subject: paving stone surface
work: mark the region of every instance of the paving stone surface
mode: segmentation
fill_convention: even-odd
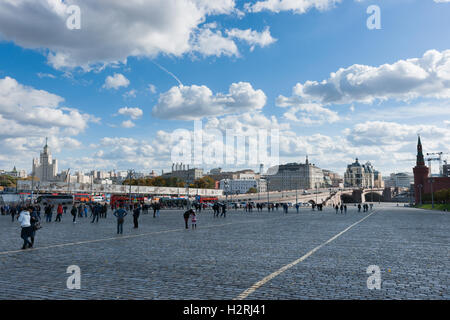
[[[0,216],[0,299],[233,299],[258,281],[296,260],[372,212],[360,213],[350,205],[347,215],[338,215],[330,208],[318,213],[305,208],[297,215],[293,209],[286,215],[282,211],[249,213],[231,210],[225,218],[214,218],[211,211],[202,211],[198,217],[198,229],[185,231],[181,210],[163,210],[159,219],[150,215],[141,215],[139,229],[133,229],[131,216],[126,217],[123,235],[116,235],[116,222],[109,211],[107,218],[92,224],[89,218],[79,218],[74,225],[69,214],[65,215],[62,222],[42,223],[44,228],[38,231],[34,249],[21,251],[20,225],[6,216]],[[266,283],[249,295],[249,299],[450,299],[450,214],[400,207],[384,204],[376,204],[372,215],[314,253],[306,259]],[[380,267],[382,284],[380,290],[368,290],[366,268],[371,265]],[[69,290],[65,284],[69,275],[66,271],[69,265],[78,265],[81,270],[81,289]]]

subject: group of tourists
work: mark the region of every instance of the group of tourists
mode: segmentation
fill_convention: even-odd
[[[318,211],[323,211],[323,204],[321,203],[317,204],[313,203],[312,205],[312,209],[314,212],[316,207]]]
[[[370,205],[368,204],[362,204],[364,205],[358,204],[358,212],[361,212],[361,209],[363,209],[363,212],[368,212],[369,210],[369,206],[370,208],[371,212],[373,209],[373,205],[371,202]]]
[[[188,226],[189,220],[190,217],[191,221],[192,229],[196,229],[197,225],[197,216],[196,212],[192,209],[188,209],[190,210],[185,211],[183,215],[183,216],[185,223],[185,228],[188,229],[189,229],[189,224]]]
[[[336,212],[337,215],[339,211],[339,209],[341,214],[347,213],[347,205],[343,204],[336,204],[334,207],[334,208]]]
[[[38,214],[37,206],[30,206],[26,207],[24,206],[20,208],[20,212],[18,215],[17,219],[21,226],[21,237],[23,240],[23,244],[22,249],[24,250],[28,248],[33,248],[36,232],[38,230],[41,228],[40,223],[40,218]]]
[[[213,216],[218,218],[220,213],[220,217],[224,217],[225,219],[227,210],[227,206],[225,203],[221,203],[215,202],[212,207],[213,209]]]

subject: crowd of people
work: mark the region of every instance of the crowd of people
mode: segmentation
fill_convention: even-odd
[[[71,205],[70,211],[67,205],[44,204],[41,208],[41,205],[21,204],[4,205],[0,206],[1,215],[10,215],[13,222],[16,220],[20,223],[21,229],[20,235],[23,240],[23,244],[22,249],[33,248],[36,233],[41,227],[41,211],[43,211],[46,223],[51,223],[53,218],[53,214],[57,213],[54,222],[61,223],[64,215],[69,211],[72,217],[72,222],[75,224],[78,218],[88,218],[92,218],[91,223],[98,223],[100,218],[107,219],[108,207],[106,204],[93,203],[80,203]],[[149,210],[153,209],[153,218],[157,218],[160,216],[161,204],[156,202],[151,204],[141,203],[127,204],[129,203],[117,203],[111,206],[112,211],[117,223],[117,234],[123,234],[123,227],[126,215],[131,212],[133,219],[133,227],[138,230],[140,214],[149,214]],[[191,222],[191,228],[196,230],[197,224],[198,214],[207,208],[211,207],[213,211],[213,218],[226,217],[227,207],[226,203],[214,202],[210,207],[204,204],[194,202],[183,214],[186,229],[189,229],[189,219]],[[280,204],[246,203],[244,206],[244,212],[252,212],[255,206],[259,213],[267,205],[269,212],[283,208],[284,213],[288,213],[289,207],[287,203]],[[332,206],[337,213],[347,214],[347,204],[337,204]],[[357,204],[358,212],[367,212],[373,209],[373,203],[369,204]],[[312,204],[312,210],[323,211],[323,205],[321,204]],[[299,213],[299,205],[297,204],[294,206]],[[237,210],[236,204],[232,206]]]

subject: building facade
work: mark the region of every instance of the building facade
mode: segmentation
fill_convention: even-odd
[[[411,185],[414,184],[414,177],[412,174],[404,172],[405,173],[392,173],[388,179],[386,180],[385,185],[386,187],[397,188],[410,188]]]
[[[45,182],[46,181],[53,181],[57,180],[58,167],[58,163],[56,159],[52,159],[52,155],[48,146],[47,140],[42,152],[40,154],[40,159],[33,158],[32,169],[32,175],[36,177],[41,181]]]
[[[300,163],[291,163],[275,167],[269,168],[268,173],[265,177],[267,184],[267,189],[270,191],[281,191],[301,189],[310,189],[326,187],[323,170],[308,162],[308,157],[304,164]]]
[[[204,177],[203,170],[204,169],[193,168],[189,168],[189,165],[185,165],[181,163],[179,164],[172,164],[172,172],[162,174],[163,179],[164,178],[173,178],[173,177],[177,178],[186,183],[191,184],[196,180]]]
[[[354,163],[348,165],[344,177],[344,183],[345,187],[352,188],[381,188],[383,183],[382,178],[380,173],[374,169],[373,165],[369,161],[365,164],[361,164],[357,157]]]
[[[258,191],[256,192],[266,192],[266,185],[265,180],[261,179],[258,180],[254,179],[236,179],[234,180],[224,179],[219,181],[219,189],[223,190],[225,194],[244,194],[248,192],[252,187]]]

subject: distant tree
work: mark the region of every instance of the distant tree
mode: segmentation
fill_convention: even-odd
[[[247,192],[247,194],[252,194],[257,193],[257,189],[253,187],[251,187]]]
[[[193,184],[192,185],[193,188],[206,189],[214,189],[215,185],[215,180],[208,176],[205,176],[205,177],[195,180]]]

